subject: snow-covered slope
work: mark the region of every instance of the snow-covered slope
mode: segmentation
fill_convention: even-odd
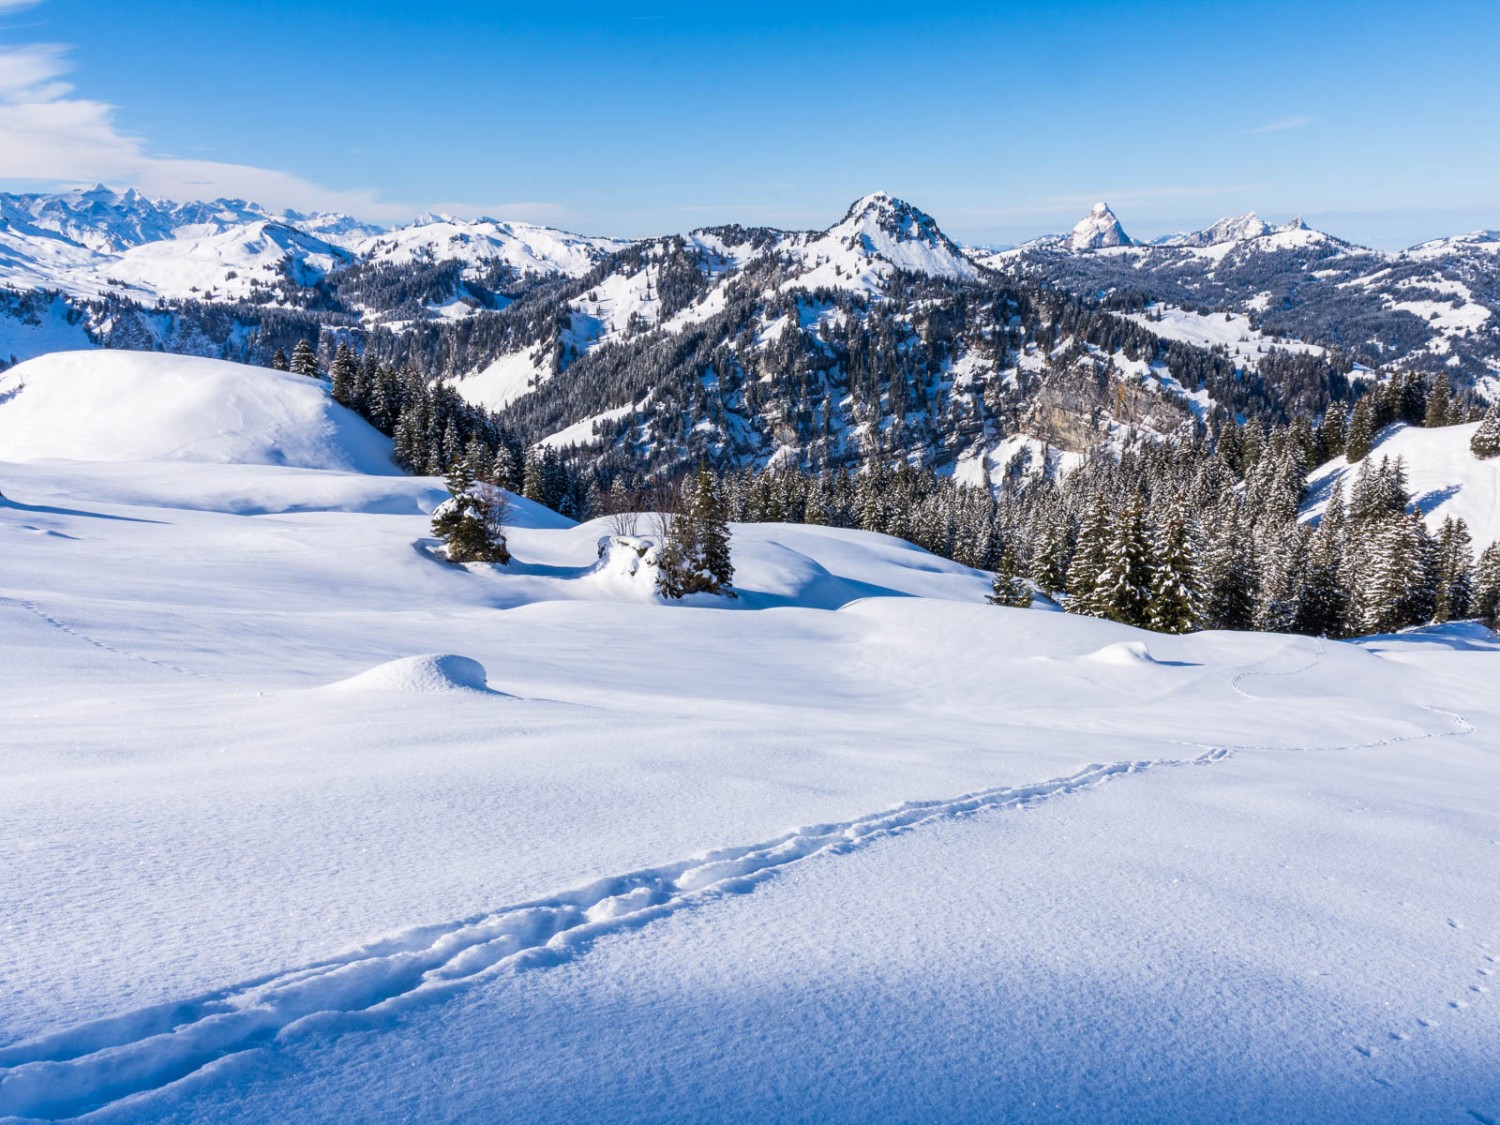
[[[1412,505],[1421,509],[1433,531],[1446,517],[1462,518],[1467,524],[1477,550],[1500,539],[1500,459],[1480,460],[1473,455],[1468,444],[1479,423],[1425,429],[1397,424],[1381,432],[1369,458],[1375,461],[1387,457],[1404,461]],[[1346,498],[1351,495],[1359,468],[1340,457],[1310,472],[1308,516],[1321,515],[1334,482],[1343,481]]]
[[[367,237],[355,248],[362,259],[378,264],[399,265],[420,261],[458,260],[474,271],[498,262],[523,274],[583,276],[605,256],[630,244],[624,240],[583,236],[537,225],[486,219],[468,221],[445,216],[426,215],[407,226]]]
[[[22,462],[55,459],[96,462],[176,461],[274,465],[371,473],[396,473],[387,440],[354,413],[332,401],[323,382],[283,372],[202,358],[118,351],[53,352],[0,373],[0,461]]]
[[[0,919],[0,1116],[158,1121],[339,1122],[380,1114],[416,1120],[880,1120],[1482,1119],[1495,1114],[1500,1012],[1491,995],[1500,929],[1493,875],[1500,795],[1494,637],[1467,626],[1354,645],[1248,633],[1157,637],[1104,621],[984,605],[989,578],[880,535],[816,527],[734,527],[739,599],[669,606],[597,568],[605,522],[579,526],[518,500],[508,568],[448,566],[423,549],[436,480],[270,465],[256,425],[318,390],[292,377],[139,355],[111,377],[70,356],[8,374],[0,409],[6,439],[67,422],[46,388],[54,378],[81,420],[112,418],[119,430],[190,412],[210,420],[158,440],[223,431],[209,461],[17,462],[0,439]],[[98,424],[92,440],[112,456],[164,452]]]

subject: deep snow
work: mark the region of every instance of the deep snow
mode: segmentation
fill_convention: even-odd
[[[197,461],[118,459],[179,437],[177,360],[127,356],[130,376],[59,357],[73,409],[48,413],[42,368],[0,404],[0,434],[29,441],[27,459],[0,461],[0,927],[0,1114],[65,1117],[100,1105],[99,1120],[1213,1120],[1482,1121],[1499,1117],[1500,829],[1500,642],[1471,624],[1352,644],[1250,634],[1151,635],[1106,622],[984,605],[987,577],[883,536],[783,524],[735,527],[738,599],[669,606],[597,563],[606,522],[580,526],[518,500],[510,568],[449,566],[423,549],[439,481],[350,471],[365,448],[305,404],[309,381],[238,367],[234,387],[286,425],[195,444]],[[64,423],[104,412],[133,418],[131,440],[82,461]],[[323,465],[275,463],[294,439]]]

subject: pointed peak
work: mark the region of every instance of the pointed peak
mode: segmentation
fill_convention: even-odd
[[[1101,201],[1095,204],[1090,211],[1072,230],[1068,243],[1073,250],[1089,250],[1132,245],[1133,241],[1125,232],[1117,217],[1106,203]]]

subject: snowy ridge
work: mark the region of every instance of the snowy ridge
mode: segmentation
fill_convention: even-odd
[[[442,215],[427,215],[404,227],[368,237],[354,246],[362,260],[397,266],[424,259],[432,261],[456,260],[464,263],[471,274],[496,261],[522,274],[583,276],[604,257],[630,244],[627,240],[577,235],[543,226],[485,218],[469,221]]]

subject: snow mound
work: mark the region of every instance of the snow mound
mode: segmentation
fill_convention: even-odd
[[[0,375],[0,461],[67,460],[105,462],[175,461],[286,466],[390,475],[398,473],[388,440],[357,415],[333,401],[322,382],[298,375],[212,359],[155,353],[104,350],[51,353],[23,363]]]
[[[1114,666],[1130,666],[1158,663],[1144,642],[1138,641],[1113,643],[1080,658],[1093,663]]]
[[[329,685],[332,690],[359,692],[418,694],[469,692],[499,694],[488,687],[486,670],[482,664],[471,658],[453,654],[426,654],[392,660],[354,676]]]

